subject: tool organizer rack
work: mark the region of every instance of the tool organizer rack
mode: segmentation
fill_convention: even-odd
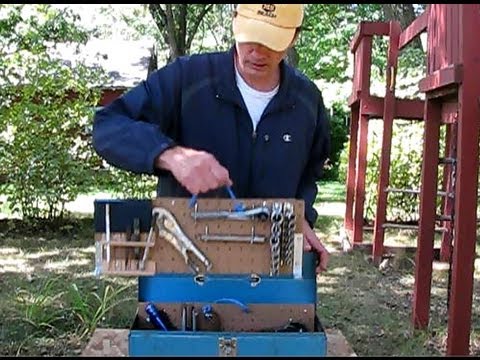
[[[96,200],[94,206],[96,261],[96,275],[138,277],[138,304],[129,333],[129,356],[189,356],[300,355],[326,356],[326,335],[316,314],[317,288],[315,269],[316,258],[313,253],[303,251],[302,227],[304,215],[304,202],[297,199],[238,199],[200,198],[192,205],[189,198],[157,198],[150,200]],[[261,209],[267,210],[251,217],[243,215]],[[279,252],[272,251],[272,239],[280,248]],[[187,243],[191,245],[187,252],[178,245]],[[186,259],[194,259],[189,267]],[[283,216],[277,217],[279,209]]]

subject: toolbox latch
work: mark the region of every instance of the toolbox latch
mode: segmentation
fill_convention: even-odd
[[[233,357],[237,355],[237,339],[235,338],[228,338],[220,337],[219,340],[219,356],[227,357],[229,356]]]

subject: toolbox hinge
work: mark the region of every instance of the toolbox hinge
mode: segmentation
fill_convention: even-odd
[[[220,337],[219,340],[219,356],[223,356],[226,357],[230,356],[232,357],[237,356],[237,339],[235,338],[228,338]]]

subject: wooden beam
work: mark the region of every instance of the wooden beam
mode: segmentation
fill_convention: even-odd
[[[427,29],[428,17],[428,8],[424,12],[415,19],[400,35],[399,46],[399,50],[403,49],[406,46]]]
[[[350,49],[353,54],[355,52],[363,37],[372,36],[376,35],[379,36],[385,36],[389,34],[389,22],[374,22],[362,21],[359,25],[355,34],[350,44]]]
[[[449,66],[442,69],[436,71],[419,81],[419,90],[425,93],[433,91],[447,86],[461,83],[463,78],[463,66],[460,64],[454,64]]]
[[[395,104],[395,118],[410,120],[423,120],[424,105],[424,101],[417,99],[401,99],[397,98]],[[369,96],[368,98],[362,99],[362,108],[361,110],[362,114],[367,115],[372,118],[376,118],[380,119],[383,118],[383,114],[384,98],[379,97],[375,96]]]

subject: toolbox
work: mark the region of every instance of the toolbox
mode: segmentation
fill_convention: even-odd
[[[151,200],[96,200],[94,206],[95,240],[96,250],[95,271],[97,275],[126,276],[138,277],[138,308],[132,319],[128,340],[129,356],[325,356],[327,351],[326,334],[316,313],[318,300],[315,270],[316,260],[314,253],[304,252],[302,231],[304,203],[297,199],[206,199],[168,198],[156,198]]]

